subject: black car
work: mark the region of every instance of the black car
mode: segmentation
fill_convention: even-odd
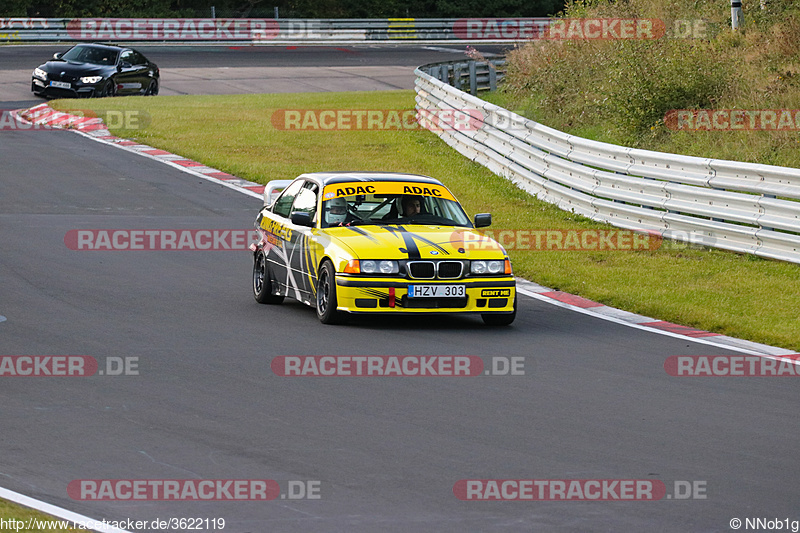
[[[142,95],[157,95],[159,90],[159,68],[135,49],[102,44],[78,44],[62,54],[56,53],[53,59],[33,70],[31,91],[40,96],[60,98],[67,97],[98,97],[137,94]]]

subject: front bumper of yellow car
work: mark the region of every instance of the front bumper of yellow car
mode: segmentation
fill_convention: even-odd
[[[336,278],[338,310],[353,313],[492,313],[501,314],[514,312],[516,290],[513,276],[463,278],[456,280],[412,280],[400,278],[350,276],[343,274],[337,274]]]

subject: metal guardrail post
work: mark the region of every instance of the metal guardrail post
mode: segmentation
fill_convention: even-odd
[[[489,87],[491,91],[497,90],[497,74],[495,65],[491,62],[488,63],[489,71]]]
[[[743,15],[742,4],[741,0],[731,0],[730,7],[731,5],[731,16],[732,30],[739,30],[743,23]]]
[[[456,61],[431,64],[421,67],[426,74],[461,91],[468,92],[473,95],[483,90],[497,90],[498,85],[502,82],[504,60],[481,61],[470,60],[466,61]]]
[[[444,64],[442,64],[440,70],[440,80],[445,83],[449,84],[449,75],[450,65]]]
[[[477,90],[476,61],[469,61],[469,80],[470,92],[473,96],[477,95]]]
[[[453,86],[460,90],[463,90],[462,85],[462,71],[463,63],[457,63],[453,65],[454,69],[453,80]]]

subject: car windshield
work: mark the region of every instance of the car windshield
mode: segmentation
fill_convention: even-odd
[[[324,201],[322,207],[322,227],[331,227],[343,225],[380,225],[415,224],[472,227],[468,217],[459,204],[453,200],[431,196],[394,194],[359,194],[339,197]]]
[[[114,50],[106,48],[101,48],[85,46],[75,46],[64,54],[61,58],[68,61],[101,65],[115,65],[117,60],[118,53]]]

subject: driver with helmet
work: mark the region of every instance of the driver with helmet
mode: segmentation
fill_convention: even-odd
[[[324,209],[325,213],[325,219],[329,227],[330,226],[339,226],[344,224],[348,218],[348,208],[346,199],[342,197],[343,198],[334,198],[326,202]]]

